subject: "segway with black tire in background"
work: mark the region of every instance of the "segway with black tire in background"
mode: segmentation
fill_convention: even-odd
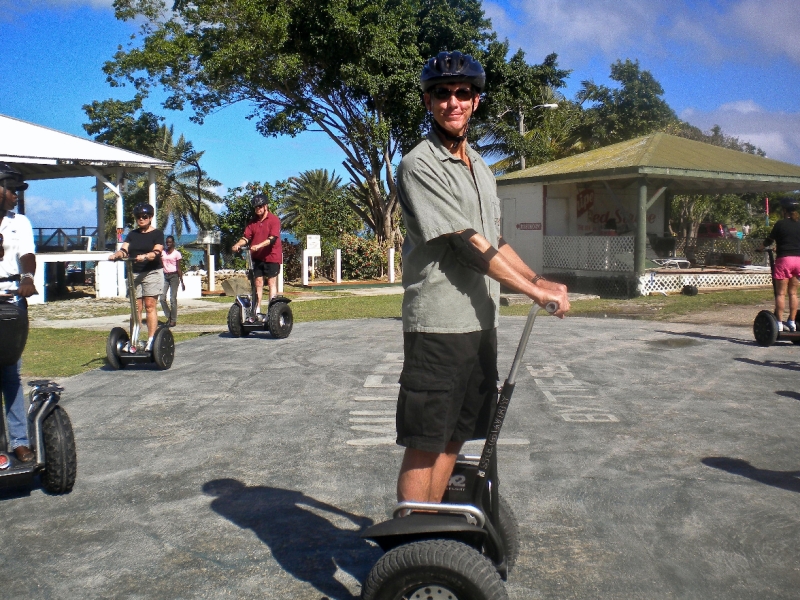
[[[459,455],[441,503],[401,502],[395,506],[393,519],[367,528],[360,536],[377,543],[386,553],[371,570],[362,589],[362,600],[392,600],[440,598],[451,600],[503,600],[508,598],[503,582],[516,561],[519,550],[518,524],[509,504],[500,496],[497,466],[497,443],[515,385],[516,375],[525,351],[536,316],[542,308],[534,304],[529,313],[509,374],[500,391],[491,425],[480,456]],[[558,307],[552,302],[545,309],[552,314]]]
[[[27,414],[28,435],[34,458],[30,463],[19,460],[13,452],[9,451],[6,436],[5,410],[0,410],[0,452],[5,458],[0,464],[0,487],[26,485],[39,473],[42,487],[50,494],[66,494],[73,489],[77,472],[77,459],[74,435],[69,416],[59,404],[63,388],[48,380],[29,381],[31,388],[29,396],[30,402]],[[0,295],[0,366],[16,365],[23,352],[26,344],[29,328],[26,309],[11,301],[9,295]],[[13,275],[0,281],[19,281],[20,275]]]
[[[288,337],[293,327],[293,315],[289,304],[291,300],[283,296],[277,296],[269,300],[267,314],[263,315],[257,314],[257,293],[252,259],[249,244],[242,247],[246,263],[246,272],[250,287],[250,295],[237,295],[228,313],[227,322],[229,333],[234,337],[244,337],[255,331],[268,331],[276,338],[282,339]]]
[[[175,346],[173,334],[167,326],[159,326],[154,336],[150,350],[146,350],[146,343],[138,341],[141,327],[135,293],[135,278],[132,267],[135,259],[128,258],[123,260],[126,264],[128,291],[131,309],[130,322],[130,333],[121,327],[114,327],[111,331],[107,340],[107,361],[110,367],[115,370],[123,369],[130,365],[155,363],[159,369],[164,370],[169,369],[173,363]]]
[[[778,319],[772,311],[766,310],[761,310],[755,318],[753,325],[753,329],[754,337],[758,345],[767,347],[772,345],[777,341],[790,341],[794,344],[800,344],[800,331],[793,332],[785,330],[779,332],[778,325]],[[766,251],[768,255],[772,277],[773,294],[777,299],[777,285],[774,278],[775,270],[775,263],[773,250],[767,247]],[[800,309],[794,319],[796,323],[800,317]]]

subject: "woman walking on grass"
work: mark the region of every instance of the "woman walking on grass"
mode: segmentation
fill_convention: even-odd
[[[175,241],[174,237],[170,235],[165,238],[166,248],[162,250],[161,257],[163,265],[164,275],[164,285],[161,297],[161,306],[167,320],[168,327],[172,327],[176,326],[178,310],[177,301],[178,283],[180,283],[182,291],[186,291],[181,266],[182,255],[175,247]],[[167,302],[167,293],[169,290],[170,298],[169,305]]]

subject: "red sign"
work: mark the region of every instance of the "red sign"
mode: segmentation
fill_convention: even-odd
[[[589,210],[593,208],[594,202],[594,190],[590,188],[582,191],[577,196],[577,217],[580,217]]]
[[[542,230],[542,223],[516,223],[516,228],[520,230],[531,230],[535,231]]]

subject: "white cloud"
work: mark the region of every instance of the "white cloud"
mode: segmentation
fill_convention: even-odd
[[[723,104],[714,111],[702,111],[690,108],[682,112],[680,117],[690,123],[706,131],[715,125],[719,125],[724,133],[738,138],[744,142],[748,142],[764,150],[769,158],[800,165],[800,112],[767,112],[750,99]]]
[[[742,101],[736,101],[723,104],[719,107],[719,110],[725,112],[736,112],[746,114],[756,112],[762,112],[763,110],[759,105],[752,100],[744,100]]]
[[[97,222],[96,201],[87,197],[81,197],[70,200],[56,199],[44,196],[25,193],[25,211],[34,228],[52,228],[94,227]]]
[[[740,0],[727,3],[655,0],[644,2],[637,0],[509,0],[502,4],[498,1],[483,5],[499,35],[510,38],[512,48],[522,47],[537,61],[551,51],[558,52],[563,64],[575,66],[598,56],[609,62],[618,58],[681,57],[688,63],[712,63],[724,60],[761,60],[764,55],[785,57],[800,63],[800,11],[795,0]]]

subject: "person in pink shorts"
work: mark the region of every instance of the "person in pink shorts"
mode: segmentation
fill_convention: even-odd
[[[166,247],[161,254],[164,273],[164,285],[160,300],[162,308],[167,319],[167,327],[176,327],[178,311],[177,299],[178,283],[185,292],[185,286],[181,266],[182,254],[175,248],[175,241],[174,237],[170,235],[165,238]],[[169,293],[171,298],[167,304],[167,295]]]
[[[776,245],[776,257],[773,276],[776,284],[775,307],[774,313],[778,321],[778,330],[796,331],[795,315],[798,309],[798,298],[797,293],[800,274],[800,202],[793,198],[784,198],[781,202],[785,218],[778,221],[774,226],[769,236],[764,241],[764,246],[770,246],[774,241]],[[783,323],[783,315],[787,290],[789,298],[789,319]]]

